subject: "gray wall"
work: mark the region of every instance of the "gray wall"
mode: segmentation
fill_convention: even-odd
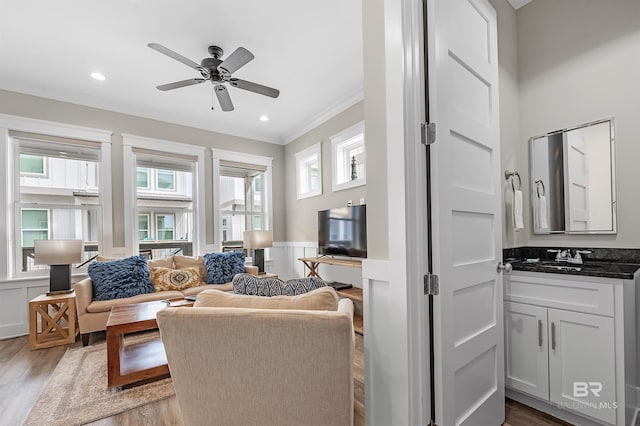
[[[335,192],[332,191],[332,154],[330,137],[349,127],[362,121],[364,117],[363,102],[360,102],[296,139],[285,146],[284,153],[285,174],[287,178],[285,183],[286,205],[286,241],[311,242],[317,241],[317,211],[330,208],[346,206],[348,200],[352,200],[353,204],[360,204],[360,198],[367,198],[366,185]],[[317,196],[298,200],[296,188],[295,154],[321,141],[322,157],[322,194]],[[365,148],[367,163],[370,155],[369,150],[368,137],[365,137]],[[367,170],[367,182],[370,178]]]
[[[501,177],[504,170],[518,170],[522,177],[522,169],[519,164],[518,160],[522,153],[520,149],[519,110],[517,49],[516,12],[507,0],[489,0],[497,12],[498,34],[499,88],[501,155]],[[503,226],[502,230],[503,242],[503,247],[512,247],[524,245],[526,241],[526,234],[525,230],[514,231],[512,225],[512,188],[506,181],[502,180],[503,184],[502,188],[504,201],[503,206]]]
[[[637,193],[640,180],[640,144],[638,140],[640,93],[637,82],[640,74],[640,3],[636,0],[622,0],[613,2],[594,0],[537,0],[517,11],[517,39],[520,109],[520,138],[503,141],[505,151],[514,153],[517,164],[513,166],[522,174],[524,192],[529,193],[528,139],[532,136],[610,116],[615,117],[617,174],[616,179],[618,206],[618,234],[611,236],[573,236],[557,235],[535,236],[531,234],[532,227],[529,197],[525,197],[525,228],[528,245],[543,245],[613,247],[640,247],[640,198]]]
[[[122,133],[229,150],[271,157],[273,158],[273,222],[274,240],[279,241],[284,240],[286,222],[284,186],[284,150],[282,146],[174,124],[49,99],[0,90],[0,113],[8,114],[102,129],[113,131],[112,142],[112,171],[113,201],[111,206],[104,206],[113,210],[113,225],[114,247],[124,247],[124,219],[125,215],[124,208],[122,157]],[[211,151],[206,154],[205,167],[205,179],[206,203],[209,207],[212,203],[212,170]],[[206,222],[206,244],[213,244],[213,209],[207,209]]]
[[[367,187],[376,189],[368,191],[367,210],[367,224],[368,258],[381,260],[389,258],[389,234],[387,162],[387,139],[384,54],[385,44],[384,0],[363,0],[363,50],[364,72],[364,111],[367,158]]]

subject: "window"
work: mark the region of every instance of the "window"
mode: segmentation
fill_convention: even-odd
[[[333,192],[366,184],[366,165],[364,131],[364,123],[359,123],[332,137],[332,159],[333,177],[332,186]]]
[[[19,168],[18,184],[15,189],[16,227],[16,245],[19,251],[15,257],[15,270],[16,274],[47,271],[48,265],[34,265],[34,241],[40,239],[76,239],[85,241],[84,260],[98,253],[101,236],[101,225],[98,221],[101,215],[99,172],[101,152],[99,144],[78,140],[68,140],[61,138],[53,138],[42,135],[21,135],[13,137],[17,152],[16,158]]]
[[[22,240],[21,247],[34,247],[34,240],[49,240],[49,210],[22,209],[21,214],[21,226]]]
[[[214,205],[217,207],[214,217],[218,225],[214,230],[214,250],[222,250],[226,247],[235,247],[242,242],[245,230],[267,230],[271,229],[272,204],[271,200],[272,188],[272,158],[213,149]]]
[[[46,175],[46,164],[44,156],[39,156],[24,154],[20,154],[19,164],[20,174],[37,175]]]
[[[175,191],[175,171],[171,170],[157,170],[156,173],[157,177],[156,181],[158,185],[156,185],[159,190],[166,190]]]
[[[141,167],[137,167],[136,172],[136,187],[138,188],[145,189],[149,189],[149,169],[147,168]]]
[[[141,241],[150,240],[149,219],[149,214],[139,214],[138,217],[138,239]]]
[[[322,194],[322,178],[321,155],[321,144],[318,143],[308,148],[295,154],[296,170],[297,199],[302,199]]]
[[[200,146],[123,134],[123,162],[133,165],[124,169],[124,208],[126,212],[133,212],[125,216],[125,226],[127,251],[133,254],[140,254],[156,259],[168,257],[176,254],[189,256],[204,252],[205,238],[204,154],[206,148]]]
[[[174,240],[174,215],[164,214],[156,214],[156,240]]]

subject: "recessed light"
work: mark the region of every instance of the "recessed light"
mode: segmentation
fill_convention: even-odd
[[[263,122],[267,122],[269,121],[269,117],[265,115],[261,115],[263,116],[260,116],[259,120]]]
[[[102,81],[106,80],[106,77],[101,73],[97,72],[93,72],[92,74],[91,72],[91,77],[97,80]]]

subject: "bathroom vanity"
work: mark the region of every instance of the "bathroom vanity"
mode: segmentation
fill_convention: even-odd
[[[630,263],[636,258],[626,259],[622,262],[613,262],[601,253],[611,253],[602,249],[590,249],[603,255],[606,261],[589,261],[579,264],[546,260],[545,248],[523,248],[524,253],[513,253],[515,249],[505,250],[505,259],[511,263],[513,270],[504,275],[505,378],[508,397],[575,424],[635,425],[640,395],[638,384],[637,298],[636,288],[640,280],[640,264]],[[513,254],[525,254],[519,258]]]

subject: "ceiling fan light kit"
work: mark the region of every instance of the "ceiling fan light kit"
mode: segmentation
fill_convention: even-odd
[[[254,55],[248,50],[242,47],[237,48],[234,52],[225,59],[220,59],[224,54],[223,49],[217,46],[209,46],[208,51],[211,56],[201,60],[199,64],[157,43],[148,43],[149,47],[186,65],[200,73],[201,78],[193,78],[157,86],[159,90],[166,91],[210,81],[214,87],[214,91],[223,111],[233,111],[234,107],[227,88],[225,84],[228,83],[232,86],[237,88],[273,98],[277,98],[280,92],[276,89],[256,83],[231,77],[232,74],[254,59]]]

